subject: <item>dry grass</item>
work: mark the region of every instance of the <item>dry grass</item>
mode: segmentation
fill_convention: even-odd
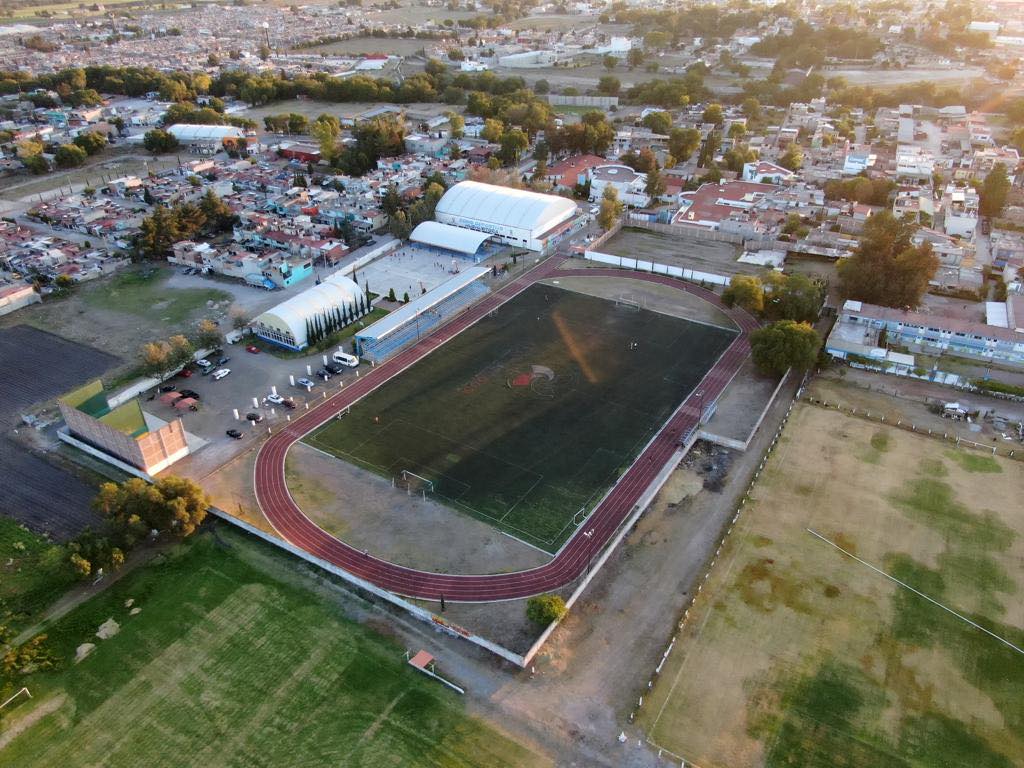
[[[1024,580],[1024,521],[1017,512],[1024,484],[1019,464],[996,458],[982,475],[973,461],[962,462],[942,443],[801,403],[794,410],[789,423],[689,617],[678,646],[641,715],[652,741],[705,768],[774,765],[924,766],[961,764],[949,756],[964,750],[978,766],[1021,764],[1024,748],[1018,728],[1024,717],[1019,697],[1007,690],[1024,676],[1024,658],[808,534],[810,527],[849,551],[1013,639],[1024,637],[1024,619],[1017,594]]]

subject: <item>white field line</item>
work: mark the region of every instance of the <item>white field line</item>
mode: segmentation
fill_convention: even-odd
[[[907,589],[956,617],[966,623],[997,640],[1019,654],[1024,655],[1024,650],[1005,639],[934,599],[849,552],[812,529],[806,528],[807,532],[828,544],[842,553],[902,587]]]

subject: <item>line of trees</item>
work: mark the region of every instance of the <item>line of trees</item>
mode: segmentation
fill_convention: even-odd
[[[314,347],[329,339],[335,333],[356,320],[366,315],[369,310],[369,304],[365,296],[360,292],[351,304],[347,304],[324,312],[311,319],[307,317],[306,324],[307,342],[309,346]]]
[[[212,235],[230,229],[237,218],[233,211],[212,189],[208,189],[198,204],[190,203],[180,203],[170,208],[160,204],[155,205],[151,214],[142,221],[135,245],[138,253],[148,258],[160,258],[165,256],[176,242],[192,239],[200,234]]]

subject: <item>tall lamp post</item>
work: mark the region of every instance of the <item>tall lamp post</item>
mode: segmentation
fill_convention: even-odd
[[[703,389],[695,393],[699,399],[698,426],[702,425],[703,421],[704,409],[704,394]]]
[[[586,575],[589,575],[592,566],[593,546],[593,539],[595,532],[594,528],[584,532],[583,535],[587,540],[588,558]]]

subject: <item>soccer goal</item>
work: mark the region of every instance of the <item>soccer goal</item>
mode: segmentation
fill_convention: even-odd
[[[615,300],[615,305],[631,311],[639,312],[642,308],[640,301],[631,296],[623,295],[619,295]]]
[[[432,481],[422,476],[408,470],[402,470],[401,475],[402,481],[408,492],[427,493],[425,492],[434,493],[434,485]]]

